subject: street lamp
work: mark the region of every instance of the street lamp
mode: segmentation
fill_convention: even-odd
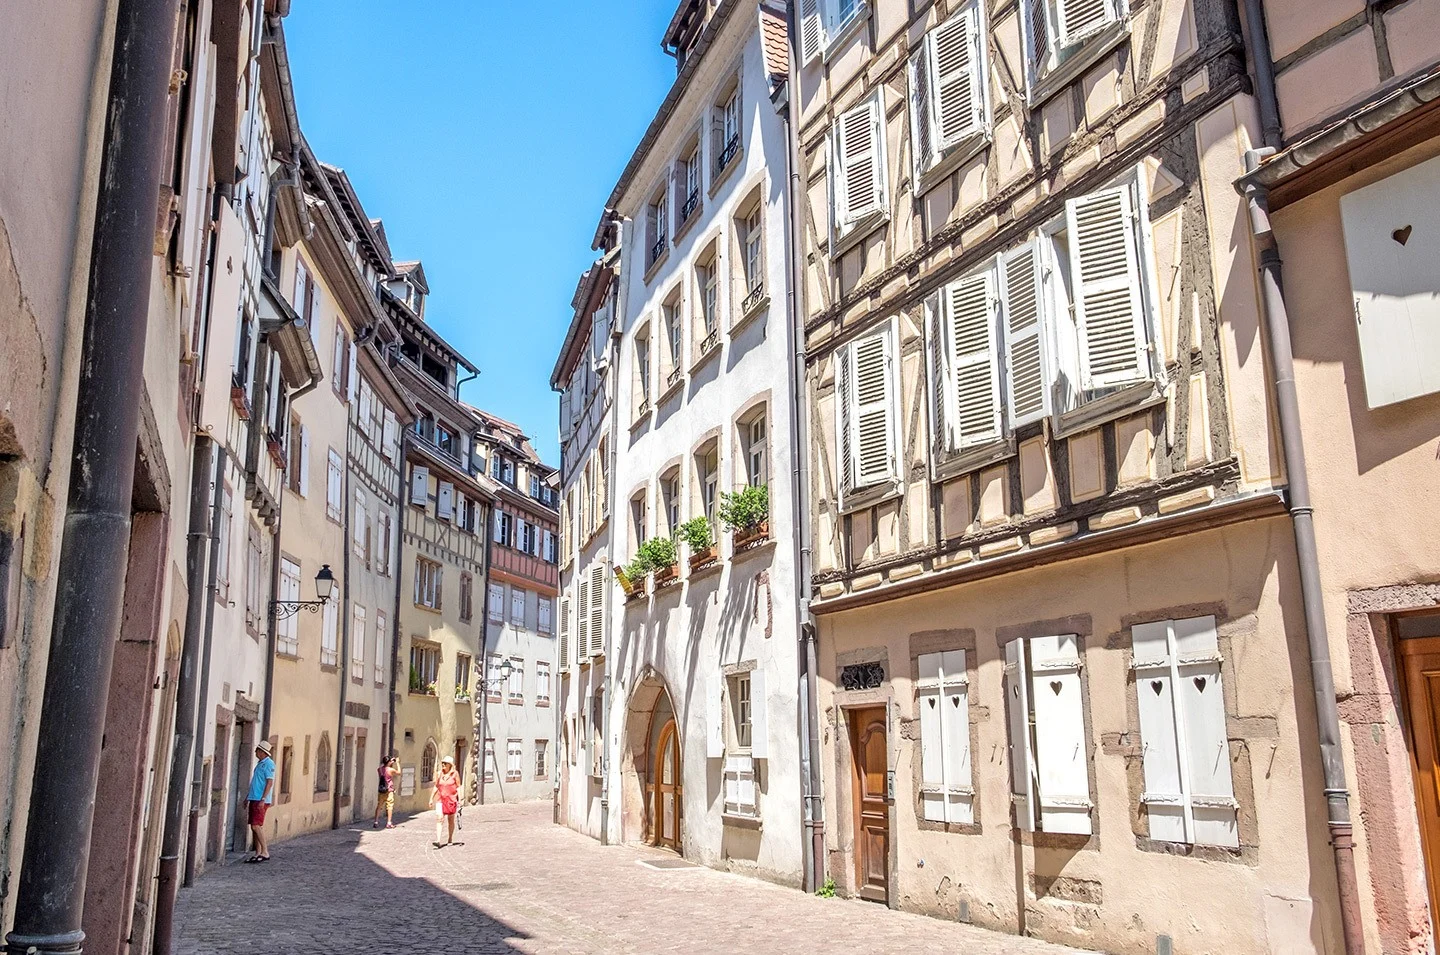
[[[487,688],[493,685],[506,683],[513,670],[513,666],[509,658],[504,658],[498,667],[497,676],[487,678],[482,676],[480,681],[483,687]]]
[[[477,790],[479,805],[485,805],[485,774],[489,768],[486,764],[487,756],[483,749],[488,730],[488,689],[493,685],[505,685],[513,671],[511,660],[503,657],[494,677],[488,677],[483,673],[488,673],[488,665],[482,672],[479,682],[483,692],[480,698],[480,722],[481,730],[479,744],[482,748],[480,756],[480,767]]]
[[[328,602],[334,591],[335,579],[329,565],[325,563],[315,577],[315,588],[318,599],[311,601],[270,601],[270,614],[273,619],[284,619],[297,613],[303,609],[317,614]]]

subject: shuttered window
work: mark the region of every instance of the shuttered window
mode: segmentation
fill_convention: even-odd
[[[1119,21],[1122,13],[1121,0],[1025,0],[1023,22],[1029,77],[1032,84],[1073,56],[1087,40]]]
[[[454,515],[455,489],[452,483],[443,481],[438,483],[437,504],[437,517],[441,520],[450,521]]]
[[[841,114],[832,132],[831,185],[833,215],[837,237],[842,237],[852,231],[860,221],[874,213],[884,212],[888,208],[881,90],[857,106]]]
[[[936,165],[948,152],[967,143],[974,144],[989,131],[986,103],[983,46],[983,20],[978,3],[972,2],[954,13],[949,19],[925,36],[910,64],[909,70],[912,143],[917,177]]]
[[[1042,275],[1039,243],[1029,242],[1007,253],[1002,259],[1001,282],[1005,353],[1006,389],[1011,425],[1017,426],[1039,419],[1049,412],[1049,384],[1051,377],[1042,325]]]
[[[823,53],[833,40],[844,35],[859,18],[867,12],[869,5],[863,0],[801,0],[799,13],[800,17],[801,48],[802,62],[808,64]]]
[[[332,448],[327,453],[327,518],[337,522],[341,520],[343,504],[343,487],[342,483],[343,469],[343,461],[339,453]]]
[[[1218,641],[1213,616],[1139,624],[1132,629],[1134,673],[1139,715],[1145,786],[1141,800],[1148,813],[1150,838],[1162,841],[1235,847],[1239,845],[1226,723]]]
[[[932,380],[933,417],[940,451],[962,450],[998,440],[1002,436],[997,310],[993,271],[986,269],[945,286],[930,307],[930,365]]]
[[[608,590],[605,584],[605,566],[598,563],[591,568],[590,583],[590,591],[591,611],[589,643],[587,658],[604,655],[604,620],[605,600]]]
[[[488,586],[487,611],[488,618],[493,621],[504,621],[504,588],[502,584],[492,583]]]
[[[410,503],[424,508],[428,503],[428,468],[415,465],[412,469],[410,495]]]
[[[338,662],[338,601],[326,601],[322,609],[322,636],[320,658],[321,666],[336,666]]]
[[[974,822],[966,650],[960,649],[920,655],[918,659],[917,706],[919,710],[922,766],[921,799],[924,818],[929,821],[952,823],[970,823]]]
[[[1132,382],[1148,377],[1150,372],[1139,253],[1138,218],[1131,184],[1098,191],[1066,202],[1067,237],[1070,251],[1074,314],[1079,330],[1082,387],[1088,391]]]
[[[1078,637],[1072,635],[1019,639],[1006,644],[1005,680],[1013,799],[1016,824],[1021,830],[1087,834],[1092,831],[1089,785],[1089,748],[1085,730]]]
[[[569,666],[570,646],[570,597],[562,597],[559,606],[559,665],[562,670]]]
[[[808,63],[822,52],[825,36],[824,27],[820,9],[820,0],[800,0],[800,44],[803,62]]]
[[[589,603],[589,585],[588,578],[582,573],[579,584],[577,604],[576,603],[577,624],[575,658],[577,663],[584,663],[588,657],[590,624]]]
[[[844,494],[884,482],[898,480],[898,386],[895,363],[897,324],[892,320],[879,331],[862,338],[843,349],[838,356],[837,407],[842,500]]]

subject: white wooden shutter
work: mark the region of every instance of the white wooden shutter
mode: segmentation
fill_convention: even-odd
[[[984,125],[983,77],[980,72],[980,45],[976,5],[964,6],[927,37],[927,48],[933,85],[934,140],[937,152],[943,152],[982,130]]]
[[[1173,625],[1177,686],[1175,694],[1181,743],[1188,772],[1189,793],[1194,825],[1194,841],[1198,843],[1233,847],[1238,845],[1238,830],[1225,715],[1218,643],[1214,618],[1209,616],[1175,621]]]
[[[840,490],[840,502],[843,507],[845,495],[855,488],[855,469],[853,431],[855,415],[853,385],[854,344],[841,348],[836,355],[836,387],[834,397],[836,409],[836,446],[837,467]]]
[[[920,655],[917,697],[921,726],[922,776],[921,795],[924,818],[931,821],[958,823],[973,823],[973,795],[970,759],[968,700],[964,649]]]
[[[562,444],[568,442],[572,434],[571,394],[568,386],[561,392],[560,401],[559,432]]]
[[[1049,371],[1046,361],[1047,352],[1042,331],[1042,273],[1038,243],[1032,241],[1006,254],[1002,260],[1003,307],[1005,338],[1007,396],[1012,427],[1028,423],[1045,416],[1049,410]]]
[[[605,584],[605,566],[598,562],[591,570],[590,592],[591,604],[590,645],[588,656],[594,657],[603,655],[605,651],[604,640],[605,631],[604,616],[606,597],[609,589]]]
[[[1021,831],[1034,831],[1036,827],[1034,754],[1030,728],[1030,687],[1025,640],[1017,639],[1006,644],[1005,684],[1009,735],[1012,800],[1015,811],[1015,824]]]
[[[1171,621],[1135,625],[1132,630],[1133,660],[1137,694],[1144,779],[1141,801],[1148,813],[1150,838],[1161,841],[1189,842],[1188,809],[1180,761],[1173,674],[1174,659],[1171,647]]]
[[[412,469],[410,497],[410,502],[424,507],[428,504],[428,468],[416,465]]]
[[[348,367],[347,372],[348,394],[348,400],[353,403],[357,398],[359,382],[357,367],[358,353],[360,346],[358,342],[350,342],[347,338],[348,350]]]
[[[803,63],[807,64],[821,54],[824,43],[824,27],[820,9],[820,0],[800,0],[799,9],[800,33],[800,46]]]
[[[884,159],[881,102],[878,94],[842,114],[837,121],[835,139],[836,165],[839,181],[836,189],[837,207],[842,232],[866,215],[884,209]]]
[[[924,301],[927,334],[927,367],[930,386],[930,419],[932,442],[937,458],[952,450],[956,444],[954,425],[953,378],[945,317],[940,294],[936,293]]]
[[[921,47],[911,58],[908,65],[909,89],[909,115],[911,130],[913,176],[917,183],[924,172],[932,166],[937,158],[936,152],[932,103],[934,94],[931,81],[931,57],[929,51],[931,37],[927,36]]]
[[[394,460],[397,452],[398,434],[398,423],[393,412],[387,408],[383,414],[383,439],[382,452],[387,459]]]
[[[1056,0],[1057,30],[1060,46],[1069,46],[1077,43],[1114,22],[1117,18],[1117,0]]]
[[[750,755],[738,754],[725,756],[723,767],[723,795],[725,812],[745,816],[755,816],[757,808],[754,757]]]
[[[987,271],[963,278],[945,287],[943,297],[954,381],[954,429],[960,449],[996,440],[1001,434],[1000,411],[999,370],[992,272]]]
[[[1082,387],[1089,390],[1141,380],[1149,374],[1148,346],[1141,288],[1135,207],[1129,185],[1096,192],[1065,203],[1072,268],[1075,319],[1080,331]]]
[[[719,759],[725,756],[724,697],[724,675],[715,675],[706,682],[706,755],[708,759]]]
[[[299,439],[300,443],[300,456],[298,480],[298,493],[303,497],[308,497],[308,492],[310,469],[310,438],[308,429],[303,423],[300,427]]]
[[[751,758],[756,759],[768,759],[768,725],[766,675],[764,670],[758,668],[750,673],[751,696]]]
[[[354,492],[352,522],[352,540],[354,556],[363,559],[364,555],[366,527],[366,514],[365,497],[363,491],[358,488]]]
[[[1081,666],[1077,638],[1073,635],[1035,637],[1030,640],[1030,689],[1035,721],[1035,754],[1038,804],[1041,828],[1048,832],[1088,834],[1092,831],[1088,767],[1088,748],[1086,743],[1080,672]]]
[[[577,634],[575,655],[577,663],[582,663],[588,659],[590,625],[589,620],[589,590],[588,579],[582,574],[579,583],[577,605]]]
[[[559,665],[561,669],[567,668],[569,663],[570,615],[570,600],[567,596],[560,599],[559,612],[560,616],[559,625]]]
[[[437,508],[437,517],[442,520],[451,520],[454,515],[454,501],[455,489],[452,483],[443,481],[438,483]]]
[[[1051,53],[1049,17],[1048,8],[1054,0],[1024,0],[1024,13],[1022,17],[1022,29],[1025,37],[1026,57],[1028,63],[1027,78],[1032,85],[1048,69]]]
[[[858,488],[896,478],[896,447],[893,375],[894,350],[892,328],[881,332],[856,342],[852,349],[854,364],[853,376],[852,451],[854,458],[854,483]]]

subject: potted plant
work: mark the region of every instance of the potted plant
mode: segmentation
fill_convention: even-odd
[[[676,577],[677,557],[675,541],[668,537],[653,537],[643,542],[638,549],[637,558],[643,559],[648,568],[654,571],[656,587]]]
[[[419,673],[412,665],[409,670],[409,691],[417,693],[423,692],[424,686]]]
[[[677,531],[678,537],[686,543],[690,552],[689,563],[692,571],[696,570],[712,563],[717,559],[717,553],[712,526],[704,516],[697,516],[681,524]]]
[[[748,486],[734,493],[722,493],[719,508],[720,518],[734,535],[734,545],[737,550],[759,540],[768,539],[768,488],[764,485]]]
[[[626,566],[615,566],[615,574],[628,599],[645,595],[645,578],[650,568],[642,553],[638,552]]]

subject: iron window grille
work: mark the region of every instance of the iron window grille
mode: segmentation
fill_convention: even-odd
[[[749,293],[742,301],[741,309],[743,314],[749,314],[761,301],[764,298],[765,290],[763,281],[758,281]]]
[[[729,139],[721,150],[717,159],[717,173],[723,171],[735,157],[738,153],[740,148],[740,136],[737,131]]]
[[[700,205],[700,192],[698,188],[692,191],[681,207],[680,218],[682,224],[687,222]]]

